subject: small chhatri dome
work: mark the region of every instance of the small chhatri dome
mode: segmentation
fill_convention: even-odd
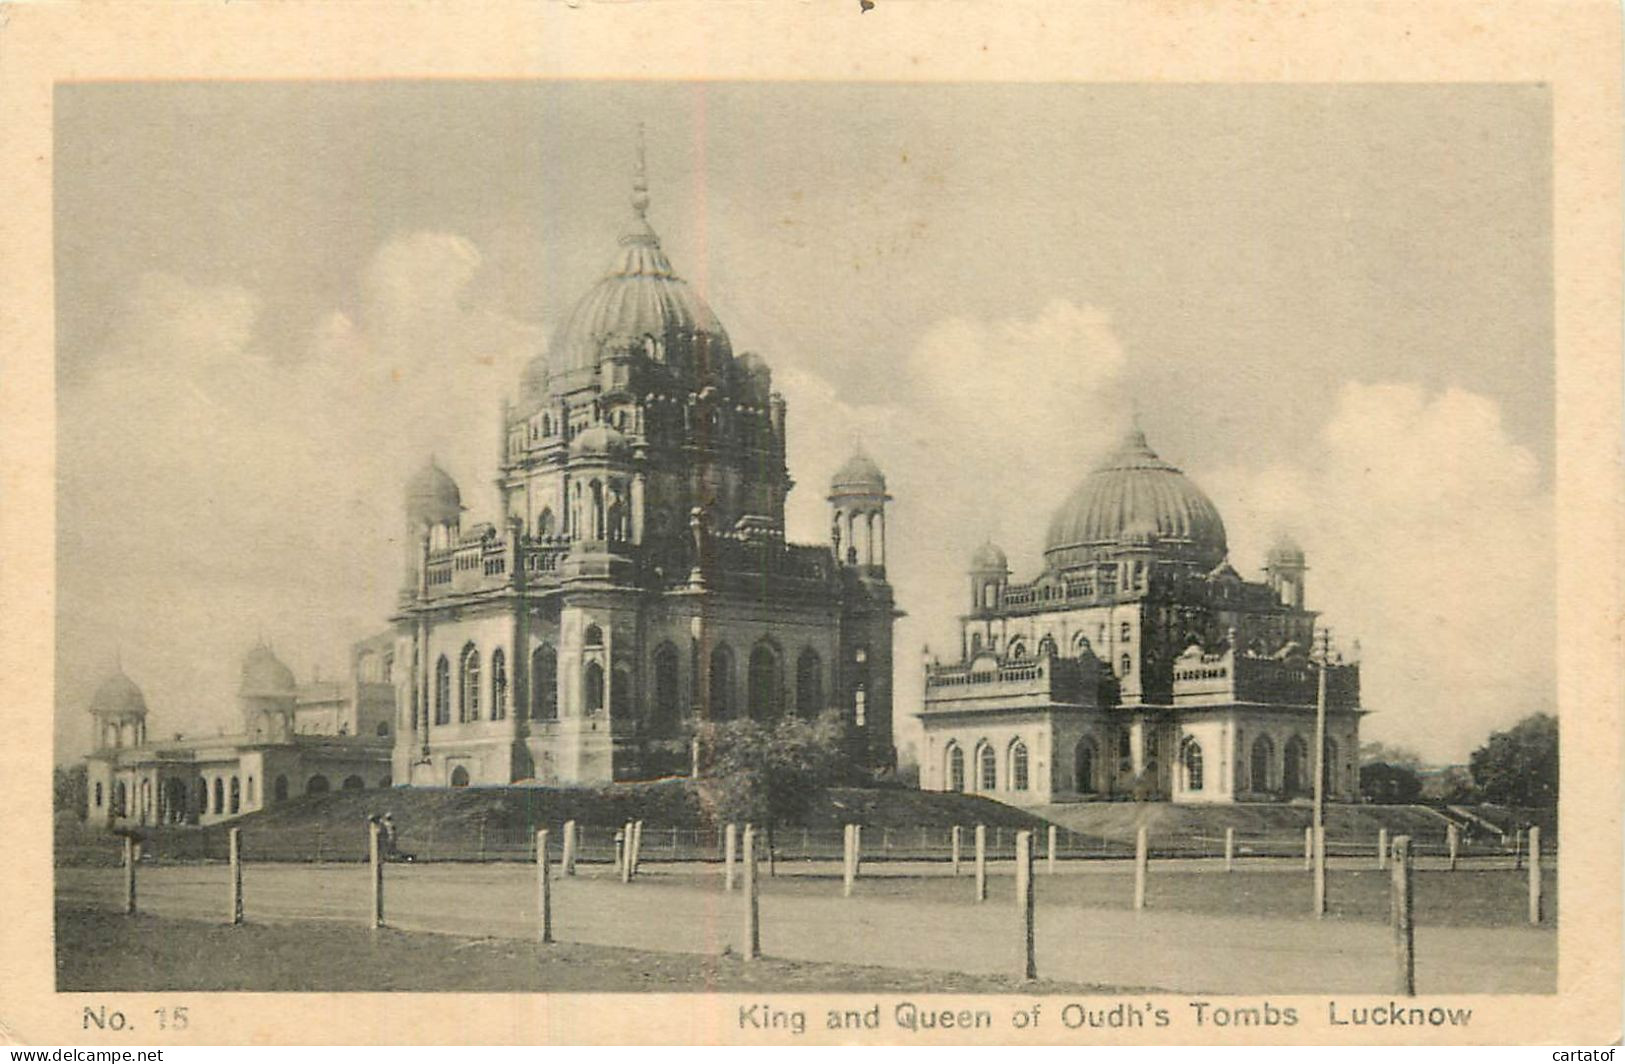
[[[619,350],[641,350],[649,357],[685,371],[719,374],[732,358],[730,338],[704,299],[676,274],[646,216],[649,200],[640,137],[639,158],[632,199],[634,219],[619,239],[620,251],[609,272],[581,298],[553,336],[546,358],[552,373],[594,369],[604,357]]]
[[[405,505],[408,518],[415,525],[452,523],[458,520],[463,509],[459,489],[454,480],[431,457],[428,464],[408,483]]]
[[[605,457],[618,458],[626,456],[630,451],[630,441],[623,433],[611,426],[604,424],[595,424],[576,434],[571,441],[568,451],[572,457]]]
[[[243,662],[239,690],[239,695],[262,696],[277,696],[292,695],[296,688],[295,677],[290,668],[280,660],[266,643],[259,642],[249,651]]]
[[[971,560],[971,569],[975,572],[1009,572],[1008,560],[1005,552],[989,539],[985,541],[974,553]]]
[[[98,687],[90,702],[90,710],[93,714],[109,716],[144,716],[148,711],[142,691],[124,672],[121,667]]]
[[[859,447],[834,475],[831,482],[832,494],[885,494],[887,481],[876,463]]]
[[[1087,562],[1092,553],[1121,547],[1155,545],[1161,553],[1212,567],[1223,560],[1228,549],[1223,521],[1211,500],[1178,468],[1163,460],[1150,448],[1142,431],[1135,425],[1112,454],[1096,466],[1055,513],[1048,530],[1045,553],[1060,568]]]
[[[1277,533],[1268,552],[1268,559],[1270,564],[1283,563],[1302,563],[1306,558],[1302,547],[1289,533],[1282,531]]]

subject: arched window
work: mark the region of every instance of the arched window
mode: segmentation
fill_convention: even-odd
[[[493,651],[491,662],[492,676],[492,693],[491,720],[503,720],[507,717],[508,694],[508,681],[504,652],[500,647]]]
[[[624,666],[616,666],[612,672],[612,684],[610,693],[611,713],[616,719],[625,719],[631,717],[633,710],[633,683],[631,671]]]
[[[480,720],[480,693],[481,667],[480,656],[473,643],[468,643],[463,650],[460,663],[460,685],[459,722],[463,723],[474,722]]]
[[[602,629],[597,624],[592,624],[587,627],[584,634],[583,645],[589,648],[603,647],[603,636]]]
[[[997,790],[997,758],[992,746],[988,744],[983,744],[978,751],[978,790],[985,792]]]
[[[1125,621],[1120,624],[1120,642],[1126,643],[1130,641],[1132,637],[1132,626],[1130,622]]]
[[[103,804],[103,784],[99,781],[95,784],[94,791],[94,808],[101,808]]]
[[[1079,742],[1075,750],[1074,763],[1075,770],[1074,777],[1076,791],[1081,794],[1092,794],[1097,792],[1098,786],[1096,777],[1097,773],[1097,756],[1094,744],[1091,740],[1086,739]]]
[[[586,713],[595,713],[601,711],[604,705],[604,669],[598,662],[589,662],[584,670],[583,679],[583,708]]]
[[[1038,647],[1038,657],[1053,656],[1056,652],[1056,645],[1054,639],[1047,634],[1040,639]]]
[[[1118,729],[1118,758],[1121,763],[1128,765],[1132,763],[1132,734],[1128,726]]]
[[[249,805],[253,805],[256,800],[256,791],[255,776],[249,775],[246,781],[246,800]]]
[[[733,712],[732,695],[734,684],[734,667],[732,651],[725,645],[718,645],[712,652],[710,659],[710,670],[707,711],[707,718],[711,720],[725,720],[731,717]]]
[[[461,765],[457,765],[452,770],[449,779],[450,786],[456,788],[468,787],[470,781],[470,776],[467,768]]]
[[[965,762],[964,751],[955,743],[950,743],[947,752],[947,790],[954,792],[963,792],[965,788]]]
[[[752,718],[760,720],[775,719],[782,711],[782,690],[783,686],[778,653],[770,644],[761,641],[752,650],[749,663],[748,682],[748,700],[747,711]]]
[[[1010,748],[1010,789],[1016,791],[1027,791],[1029,784],[1029,765],[1028,752],[1024,743],[1017,739]]]
[[[654,698],[650,723],[651,732],[658,736],[666,736],[675,731],[681,710],[681,690],[679,680],[679,660],[677,648],[670,643],[664,643],[656,651],[653,664],[654,678]]]
[[[341,785],[341,790],[346,791],[359,791],[364,789],[365,784],[361,776],[357,775],[349,775],[343,781]]]
[[[212,811],[215,815],[219,815],[223,813],[225,808],[224,791],[224,782],[222,778],[216,777],[213,782],[213,804]]]
[[[1008,645],[1007,652],[1008,658],[1012,660],[1020,660],[1026,658],[1026,652],[1025,641],[1018,637],[1010,640]]]
[[[435,674],[436,680],[435,693],[434,721],[436,725],[445,725],[450,723],[451,686],[449,661],[442,655],[438,660]]]
[[[1203,774],[1203,758],[1201,746],[1194,737],[1187,737],[1182,745],[1180,762],[1185,776],[1184,786],[1187,791],[1195,792],[1203,790],[1204,779]]]
[[[544,538],[553,536],[555,532],[555,517],[551,508],[544,507],[537,521],[537,535]]]
[[[531,656],[530,687],[531,718],[535,720],[556,720],[558,716],[557,661],[556,651],[551,645],[543,644],[534,651]]]
[[[808,648],[802,651],[797,662],[796,687],[796,712],[799,717],[808,718],[816,717],[824,708],[821,658],[815,650]]]
[[[1309,774],[1307,766],[1308,746],[1301,736],[1293,735],[1285,745],[1282,778],[1282,789],[1289,796],[1295,796],[1305,792]]]
[[[330,790],[330,781],[323,775],[318,774],[311,777],[307,782],[305,793],[309,795],[327,794]]]
[[[390,723],[386,720],[382,720],[378,722],[375,730],[375,734],[380,737],[385,737],[389,735],[390,731]]]
[[[1092,654],[1092,649],[1090,641],[1084,633],[1080,632],[1073,637],[1072,644],[1073,653],[1075,657],[1083,657]]]
[[[113,800],[114,814],[119,817],[125,816],[127,808],[127,792],[126,785],[121,781],[114,785]]]
[[[856,726],[863,727],[866,723],[867,692],[869,685],[869,655],[866,647],[860,646],[854,650],[853,678],[853,719]]]
[[[1266,792],[1272,790],[1272,764],[1274,760],[1274,752],[1273,743],[1267,735],[1259,735],[1252,744],[1250,760],[1251,790],[1255,792]]]
[[[280,775],[274,780],[273,795],[274,802],[283,802],[287,800],[289,795],[289,784],[286,775]]]
[[[1133,662],[1131,655],[1125,653],[1121,655],[1119,675],[1126,678],[1131,673]]]
[[[980,652],[982,645],[982,634],[979,632],[973,632],[971,636],[971,651],[973,655]]]
[[[228,811],[232,816],[240,812],[241,800],[241,786],[239,777],[234,775],[230,778]]]

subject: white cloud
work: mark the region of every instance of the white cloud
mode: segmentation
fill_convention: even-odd
[[[1461,760],[1495,730],[1533,711],[1554,709],[1553,501],[1531,452],[1508,437],[1495,401],[1454,388],[1432,396],[1414,384],[1344,384],[1332,417],[1295,463],[1261,470],[1234,468],[1200,474],[1227,519],[1233,558],[1255,567],[1277,530],[1290,530],[1310,556],[1309,598],[1344,643],[1362,642],[1364,703],[1374,712],[1365,723],[1366,736],[1401,743],[1439,760]]]

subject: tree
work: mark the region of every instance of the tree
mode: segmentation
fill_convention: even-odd
[[[790,823],[804,816],[819,795],[840,778],[843,763],[842,744],[844,729],[839,713],[831,711],[812,721],[789,716],[770,723],[747,719],[702,725],[699,736],[704,764],[698,788],[701,807],[712,822],[753,823],[766,826],[770,834],[775,824]]]
[[[1543,712],[1525,718],[1508,731],[1492,733],[1487,743],[1471,754],[1468,768],[1484,801],[1514,806],[1556,807],[1558,792],[1558,725],[1555,717]]]
[[[1409,804],[1418,800],[1422,792],[1422,783],[1416,771],[1409,766],[1381,761],[1361,765],[1359,779],[1361,796],[1367,801],[1385,804]]]
[[[72,811],[81,821],[88,816],[88,774],[86,766],[81,763],[70,766],[54,766],[53,771],[53,811]]]
[[[1407,747],[1375,741],[1370,741],[1360,744],[1360,759],[1363,764],[1383,763],[1392,766],[1409,769],[1414,772],[1422,767],[1422,760],[1416,753]]]

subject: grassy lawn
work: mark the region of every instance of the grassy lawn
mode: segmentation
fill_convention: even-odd
[[[636,992],[953,992],[1114,993],[1118,988],[945,973],[918,973],[874,967],[796,962],[768,958],[747,963],[737,957],[687,955],[562,943],[545,946],[529,942],[361,928],[337,923],[228,926],[204,922],[66,908],[57,911],[56,959],[58,991],[192,990],[197,991]]]
[[[1308,872],[1243,869],[1229,874],[1217,869],[1160,872],[1153,861],[1148,879],[1147,906],[1154,909],[1222,915],[1303,917],[1309,913],[1313,880]],[[1413,915],[1420,926],[1483,927],[1527,926],[1527,873],[1509,869],[1460,871],[1418,871],[1413,873]],[[1116,909],[1132,907],[1132,870],[1046,875],[1041,861],[1035,879],[1036,905]],[[1328,909],[1332,918],[1385,923],[1389,920],[1390,873],[1374,870],[1333,870],[1328,879]],[[855,890],[863,896],[973,903],[973,885],[968,863],[962,876],[901,877],[880,875],[860,879]],[[761,879],[763,893],[838,895],[841,889],[839,874],[796,874],[794,863],[785,863],[781,876]],[[721,888],[720,866],[713,875],[659,874],[652,865],[642,875],[645,882]],[[1556,872],[1547,868],[1543,880],[1545,927],[1555,930],[1558,907]],[[1007,865],[989,878],[989,901],[1013,900],[1014,880]]]

